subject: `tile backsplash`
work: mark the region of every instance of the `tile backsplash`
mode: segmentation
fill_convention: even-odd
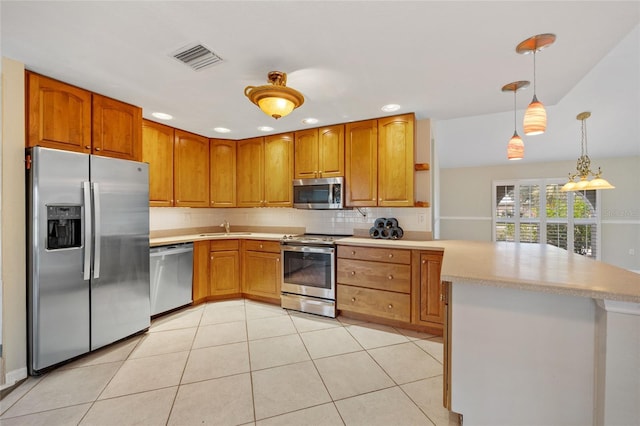
[[[353,234],[355,229],[369,229],[378,217],[395,217],[398,221],[400,226],[406,231],[431,232],[431,208],[392,208],[364,207],[359,209],[335,210],[302,210],[290,208],[235,208],[231,209],[213,208],[208,209],[194,208],[150,208],[150,230],[154,231],[172,229],[217,226],[225,220],[229,221],[231,227],[238,226],[281,226],[304,227],[308,233],[349,234]]]

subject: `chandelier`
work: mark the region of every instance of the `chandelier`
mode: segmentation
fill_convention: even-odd
[[[268,80],[270,84],[261,86],[247,86],[244,91],[245,96],[253,103],[257,105],[264,113],[276,119],[286,116],[304,103],[304,98],[302,94],[296,90],[286,86],[287,75],[283,72],[277,71],[272,71],[268,73]]]
[[[591,169],[591,161],[588,155],[587,144],[586,119],[591,116],[591,112],[582,112],[575,117],[581,121],[581,156],[578,158],[576,167],[577,173],[569,173],[569,181],[561,188],[561,192],[586,190],[611,189],[616,188],[601,177],[601,170],[599,166],[596,174]],[[595,178],[589,181],[589,176],[593,176]],[[579,177],[579,181],[574,180]]]

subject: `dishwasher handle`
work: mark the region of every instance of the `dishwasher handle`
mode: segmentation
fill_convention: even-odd
[[[183,253],[192,252],[193,250],[193,244],[189,243],[187,244],[173,245],[154,247],[150,249],[150,256],[158,256],[171,255]]]

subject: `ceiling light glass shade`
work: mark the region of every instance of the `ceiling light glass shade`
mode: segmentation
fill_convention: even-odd
[[[576,182],[575,182],[572,180],[571,180],[565,184],[560,190],[560,191],[564,192],[573,191],[575,190]]]
[[[524,145],[523,141],[515,131],[514,134],[510,140],[507,147],[507,154],[508,160],[518,160],[523,159],[524,155]]]
[[[602,178],[598,177],[597,177],[589,181],[588,189],[595,189],[593,190],[602,189],[614,189],[615,187],[609,183],[609,182]]]
[[[277,71],[273,71],[268,74],[268,81],[272,84],[261,86],[247,86],[244,92],[251,102],[255,104],[266,114],[276,119],[278,119],[287,115],[304,103],[304,98],[302,94],[296,90],[286,86],[286,73]]]
[[[546,131],[547,119],[546,111],[543,104],[539,102],[535,94],[525,113],[523,126],[525,135],[529,136],[542,134]]]
[[[589,182],[587,178],[588,177],[582,177],[575,185],[574,189],[572,190],[576,191],[587,190],[589,186]]]

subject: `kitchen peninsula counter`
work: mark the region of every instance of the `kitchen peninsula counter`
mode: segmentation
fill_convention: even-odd
[[[270,227],[233,227],[232,231],[227,234],[219,227],[199,227],[197,228],[191,228],[151,231],[150,236],[150,246],[153,247],[157,246],[199,241],[229,239],[240,239],[263,240],[280,241],[285,234],[298,234],[304,232],[304,228]]]
[[[423,241],[347,238],[338,241],[338,245],[397,248],[416,250],[443,250],[441,279],[448,283],[445,328],[445,404],[451,411],[462,414],[465,424],[577,424],[610,425],[637,424],[640,420],[640,319],[640,275],[629,271],[548,245],[443,240]]]

